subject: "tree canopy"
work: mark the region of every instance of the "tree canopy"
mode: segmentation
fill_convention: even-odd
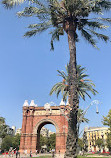
[[[78,97],[83,99],[85,101],[86,94],[89,98],[91,98],[90,93],[93,93],[91,94],[96,95],[96,93],[99,93],[92,87],[95,87],[95,84],[92,82],[93,81],[87,78],[88,77],[90,76],[85,73],[86,72],[86,68],[81,66],[82,65],[77,65],[77,81],[78,85],[77,83],[78,86],[77,87]],[[66,74],[64,71],[57,70],[58,74],[58,76],[62,77],[62,81],[55,84],[52,88],[50,92],[50,96],[51,95],[55,92],[55,93],[57,96],[58,97],[60,93],[61,92],[63,96],[63,100],[65,100],[66,101],[69,96],[69,85],[68,66],[69,65],[65,66],[66,70]]]
[[[96,144],[99,148],[100,149],[103,145],[104,147],[104,144],[103,139],[97,138],[99,139],[95,140],[95,146]]]
[[[17,5],[21,4],[26,1],[29,2],[27,7],[25,7],[23,11],[20,11],[17,13],[19,17],[23,16],[24,17],[37,17],[39,21],[38,22],[37,24],[31,24],[27,27],[31,30],[26,32],[24,36],[30,37],[46,30],[53,27],[53,29],[48,32],[52,35],[51,40],[51,48],[54,49],[53,42],[53,41],[58,40],[59,40],[59,36],[64,35],[64,31],[67,32],[68,30],[68,25],[71,20],[74,24],[76,30],[77,30],[74,35],[76,39],[76,42],[79,41],[78,31],[83,37],[87,41],[92,45],[97,48],[96,44],[97,42],[97,38],[102,40],[106,42],[110,39],[108,36],[103,34],[103,30],[105,30],[110,26],[106,25],[109,23],[110,25],[111,21],[111,18],[105,18],[103,15],[105,11],[109,11],[111,8],[111,2],[108,0],[57,0],[47,0],[43,1],[37,0],[2,0],[2,2],[6,8],[11,8]],[[98,32],[98,30],[102,30],[102,33]],[[94,19],[93,17],[94,14]],[[96,37],[95,39],[93,38]]]
[[[47,146],[47,150],[50,151],[51,149],[55,149],[56,138],[56,134],[54,134],[56,133],[52,134],[48,137],[43,137],[45,136],[40,135],[40,147],[44,146],[45,144]]]
[[[7,135],[3,140],[1,146],[1,150],[4,151],[9,151],[10,147],[12,147],[12,136]]]
[[[17,148],[15,149],[19,150],[20,140],[20,135],[18,134],[14,136],[7,135],[6,137],[5,135],[5,139],[4,137],[1,145],[1,149],[3,153],[5,151],[9,151],[10,147],[14,148],[13,149]]]
[[[111,109],[110,109],[107,116],[103,116],[103,122],[102,120],[103,125],[107,125],[109,128],[111,132]]]
[[[7,131],[8,125],[6,125],[5,120],[5,118],[1,117],[0,118],[0,138],[3,138],[7,135]]]
[[[103,116],[103,120],[102,121],[103,125],[105,125],[109,127],[108,130],[109,128],[108,134],[107,132],[107,137],[106,144],[110,152],[111,152],[111,109],[110,109],[107,116]]]

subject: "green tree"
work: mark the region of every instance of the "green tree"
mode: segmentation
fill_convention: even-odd
[[[109,127],[108,130],[109,128],[109,133],[108,131],[107,136],[106,144],[110,152],[111,152],[111,109],[110,109],[107,116],[103,116],[103,122],[102,120],[103,125],[105,125]]]
[[[7,135],[6,137],[5,135],[5,139],[4,137],[1,145],[1,147],[2,151],[6,151],[4,150],[9,151],[10,147],[13,147],[13,149],[17,148],[15,149],[19,150],[20,140],[20,135],[18,134],[14,136]]]
[[[6,137],[5,135],[5,139],[4,137],[1,145],[1,149],[4,153],[5,149],[7,151],[9,151],[10,147],[12,147],[12,143],[13,137],[8,135]]]
[[[7,135],[7,129],[8,127],[5,122],[5,118],[1,117],[0,118],[0,138],[4,139],[3,138]]]
[[[103,145],[104,147],[104,144],[103,139],[98,138],[95,142],[95,145],[98,146],[99,150]]]
[[[5,118],[1,117],[0,118],[0,125],[3,124],[5,124]]]
[[[99,30],[103,31],[104,30],[109,26],[103,24],[106,22],[111,22],[111,18],[103,18],[102,14],[103,15],[105,11],[110,11],[111,7],[111,2],[108,0],[47,0],[43,1],[37,0],[29,0],[31,4],[27,7],[25,7],[23,11],[19,12],[18,13],[19,17],[23,16],[24,17],[30,17],[32,16],[37,18],[37,24],[32,24],[27,27],[31,30],[27,32],[26,32],[25,36],[30,37],[46,30],[49,29],[51,35],[51,48],[54,49],[54,45],[53,44],[54,40],[59,40],[60,35],[64,35],[64,33],[66,33],[68,37],[69,49],[70,53],[69,70],[69,101],[71,108],[69,116],[68,127],[68,134],[67,138],[66,149],[65,158],[73,158],[77,157],[76,153],[77,145],[77,118],[78,108],[77,79],[77,71],[76,50],[76,44],[79,40],[79,39],[78,35],[82,35],[85,40],[86,41],[87,41],[93,46],[97,48],[96,43],[96,39],[101,39],[106,42],[109,40],[109,37],[99,32]],[[2,3],[7,7],[13,7],[13,5],[16,5],[22,2],[22,0],[2,0]],[[48,28],[53,28],[53,30],[51,30]],[[80,34],[77,33],[80,32]]]
[[[103,122],[102,120],[103,125],[104,125],[108,126],[110,131],[111,131],[111,109],[110,109],[107,116],[105,116],[107,117],[103,116]]]
[[[106,144],[110,152],[111,152],[111,132],[107,134],[107,137]]]
[[[78,88],[77,86],[78,97],[83,99],[84,101],[86,95],[90,98],[91,98],[90,94],[87,92],[92,92],[93,95],[97,95],[95,94],[98,93],[93,87],[95,87],[95,84],[91,81],[93,80],[87,79],[88,75],[85,73],[86,69],[87,68],[82,67],[81,65],[77,65],[77,74]],[[69,80],[68,73],[68,66],[69,65],[65,66],[66,70],[66,74],[64,71],[61,71],[57,70],[59,74],[57,75],[63,78],[62,81],[63,82],[56,83],[52,88],[50,92],[50,96],[51,95],[55,92],[57,96],[57,98],[60,93],[61,92],[63,96],[63,100],[65,100],[66,101],[69,95],[69,84],[68,86],[69,81],[67,80]],[[82,122],[87,122],[87,124],[89,120],[84,117],[83,112],[85,112],[81,109],[79,109],[78,112],[77,118],[78,122],[77,120],[78,135],[79,135],[79,131],[80,125]]]
[[[78,147],[79,145],[81,152],[84,147],[83,139],[79,138],[78,139]]]
[[[40,136],[40,149],[41,147],[42,146],[47,145],[47,137],[42,136],[41,134]]]
[[[55,149],[56,139],[56,134],[54,133],[55,134],[51,134],[48,140],[49,142],[49,149]]]
[[[17,149],[18,150],[19,150],[20,140],[20,134],[18,134],[14,136],[12,140],[12,147]]]
[[[85,73],[86,69],[87,68],[82,67],[81,65],[77,65],[77,82],[78,84],[77,89],[78,97],[83,99],[84,101],[85,99],[86,94],[90,99],[91,97],[89,93],[90,91],[93,95],[97,95],[95,94],[98,93],[93,87],[95,87],[95,84],[91,81],[93,80],[87,79],[88,75]],[[69,65],[65,66],[66,70],[66,73],[63,71],[56,70],[58,71],[58,76],[62,77],[62,82],[59,82],[55,84],[52,88],[50,92],[50,96],[51,95],[55,92],[57,96],[58,97],[60,93],[61,92],[63,96],[63,100],[65,100],[66,101],[69,95],[69,85],[68,66]]]
[[[83,110],[82,109],[78,109],[77,120],[77,137],[78,135],[78,138],[81,133],[79,135],[79,131],[81,123],[86,123],[84,122],[88,123],[89,121],[86,117],[85,119],[85,115]]]
[[[50,149],[55,149],[56,138],[56,134],[54,133],[55,134],[51,134],[50,137],[45,137],[41,135],[40,136],[40,149],[41,147],[42,146],[46,145],[47,147],[48,152]]]

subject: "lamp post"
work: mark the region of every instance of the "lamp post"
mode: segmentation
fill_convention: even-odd
[[[93,100],[89,105],[83,112],[79,119],[78,120],[78,130],[79,130],[80,124],[81,123],[83,118],[87,112],[89,108],[93,105],[96,105],[96,113],[99,114],[98,107],[99,103],[100,104],[102,103],[98,100]],[[80,132],[80,134],[81,134],[81,133]],[[79,132],[79,131],[78,131],[78,132]]]
[[[99,113],[98,109],[98,105],[102,102],[99,102],[99,100],[93,100],[86,109],[86,111],[85,109],[79,120],[80,120],[80,122],[83,117],[87,112],[90,107],[95,104],[96,106],[96,113],[98,114]]]
[[[85,114],[86,114],[89,108],[93,105],[96,105],[96,114],[99,114],[98,107],[99,104],[101,104],[101,102],[99,100],[94,100],[89,104],[89,106],[86,108],[86,110],[84,110],[83,114],[81,115],[81,117],[79,118],[79,121],[78,121],[78,136],[79,136],[79,128],[80,128],[80,124]],[[86,147],[87,147],[86,141],[87,142],[86,132],[85,131],[83,136],[83,142],[84,142],[84,151],[86,151]],[[92,140],[93,140],[93,136],[92,136]],[[81,132],[80,134],[83,133]],[[93,143],[94,143],[94,142]],[[93,145],[94,145],[94,144]]]

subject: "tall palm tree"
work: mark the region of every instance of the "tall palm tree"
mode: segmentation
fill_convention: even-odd
[[[95,94],[98,93],[93,87],[95,87],[95,84],[91,81],[93,80],[87,79],[85,78],[89,76],[86,74],[85,73],[86,69],[83,67],[80,66],[82,65],[77,65],[77,80],[78,84],[77,88],[78,98],[82,98],[84,101],[85,99],[86,94],[89,98],[91,98],[90,94],[87,92],[91,92],[93,95],[97,95]],[[50,92],[50,96],[51,95],[55,92],[57,96],[57,98],[60,93],[61,92],[63,96],[63,100],[65,100],[66,101],[69,95],[69,87],[68,83],[69,85],[68,69],[68,65],[64,67],[66,68],[66,73],[63,71],[61,71],[57,70],[59,74],[57,75],[60,76],[63,78],[62,81],[63,82],[59,82],[55,84],[52,88]]]
[[[87,79],[85,78],[89,76],[86,74],[85,73],[86,69],[80,65],[77,65],[77,81],[78,85],[77,88],[78,98],[82,98],[84,101],[86,95],[90,98],[91,98],[90,94],[87,92],[91,92],[93,95],[97,95],[95,94],[98,93],[93,87],[95,87],[95,84],[91,81],[93,80]],[[59,74],[57,75],[63,78],[62,82],[59,82],[55,84],[52,88],[50,92],[50,96],[51,95],[55,92],[57,96],[58,97],[60,93],[61,92],[63,96],[63,100],[66,101],[69,96],[69,84],[68,86],[69,81],[67,80],[69,80],[68,73],[69,75],[68,70],[68,63],[66,67],[65,65],[66,70],[66,74],[64,71],[61,71],[57,70]],[[80,125],[83,121],[84,122],[88,123],[89,120],[83,116],[85,115],[83,110],[79,108],[78,110],[77,119],[77,134],[78,132],[77,136],[79,137],[79,131]]]
[[[64,35],[64,31],[66,33],[68,37],[69,49],[70,53],[69,70],[69,97],[71,109],[69,117],[68,126],[68,134],[67,138],[66,149],[65,158],[75,158],[76,156],[77,140],[77,121],[78,103],[77,84],[77,80],[76,47],[76,43],[78,40],[78,32],[80,32],[81,36],[92,45],[97,48],[96,43],[96,39],[95,41],[94,37],[101,39],[106,42],[109,40],[109,37],[97,31],[106,29],[108,26],[103,24],[106,22],[111,23],[111,19],[109,18],[103,18],[102,15],[103,15],[105,11],[109,12],[111,8],[111,4],[110,0],[43,0],[28,0],[26,1],[30,1],[30,6],[24,8],[24,10],[18,13],[19,16],[30,17],[32,16],[37,17],[37,24],[32,24],[27,27],[31,30],[27,32],[26,32],[25,36],[31,37],[32,36],[42,32],[50,28],[54,28],[53,29],[50,33],[52,35],[51,40],[51,45],[52,49],[54,49],[53,42],[55,40],[59,40],[59,36]],[[8,8],[19,3],[21,3],[21,0],[2,0],[3,4]]]

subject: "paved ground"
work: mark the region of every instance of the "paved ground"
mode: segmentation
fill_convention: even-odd
[[[13,157],[8,155],[0,155],[0,158],[16,158],[16,156],[14,154]],[[97,158],[101,157],[99,158],[104,157],[108,157],[106,156],[98,155],[94,154],[96,155],[87,155],[87,157],[92,157],[96,158],[99,157]],[[47,155],[51,156],[51,154],[40,154],[36,155],[34,154],[31,156],[36,157]],[[30,158],[30,155],[28,154],[26,155],[21,155],[20,158]],[[55,158],[64,158],[64,155],[60,154],[62,155],[56,154]],[[110,156],[109,158],[111,158]],[[18,158],[19,158],[19,157],[18,156]]]
[[[51,156],[53,154],[36,154],[38,155],[32,154],[33,157],[37,157],[47,155]],[[0,158],[12,158],[12,156],[6,155],[0,155]],[[29,158],[31,156],[28,154],[26,155],[20,155],[20,158]],[[56,154],[55,158],[63,158],[65,156],[61,154],[62,155]],[[16,158],[15,154],[14,156],[13,154],[13,158]],[[19,157],[18,156],[18,158],[19,158]]]

